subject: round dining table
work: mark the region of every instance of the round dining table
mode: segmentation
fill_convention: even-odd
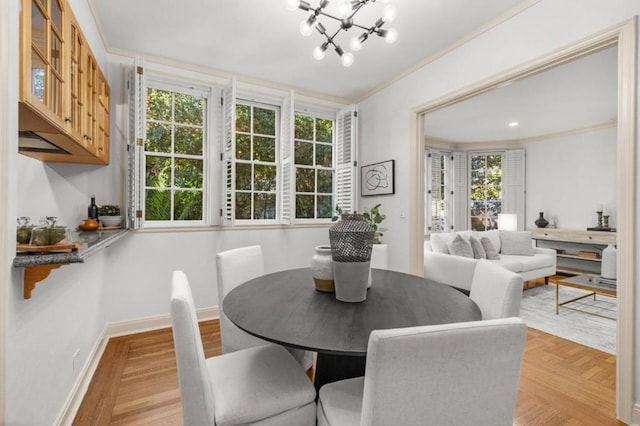
[[[285,346],[318,352],[317,357],[314,384],[318,391],[323,384],[343,379],[364,375],[369,334],[374,330],[474,321],[482,319],[480,309],[469,297],[454,288],[410,274],[386,270],[372,269],[372,283],[363,302],[350,303],[337,300],[335,294],[316,291],[310,267],[282,271],[261,276],[240,285],[227,294],[223,302],[223,311],[234,324],[251,335]]]

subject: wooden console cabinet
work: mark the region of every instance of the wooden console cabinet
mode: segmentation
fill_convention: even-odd
[[[574,230],[563,229],[532,228],[530,230],[537,246],[542,247],[552,248],[557,250],[557,273],[575,274],[590,273],[600,274],[601,268],[601,260],[600,256],[604,248],[610,244],[616,244],[616,232]]]
[[[109,86],[94,57],[66,0],[22,0],[20,23],[20,77],[19,100],[19,129],[21,133],[19,149],[22,154],[46,161],[105,165],[109,163],[109,125],[110,121],[109,104]],[[38,136],[51,145],[38,141]]]

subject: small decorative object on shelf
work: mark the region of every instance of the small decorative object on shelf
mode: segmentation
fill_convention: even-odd
[[[616,279],[616,264],[617,250],[614,244],[609,244],[602,252],[602,258],[601,277],[608,279]]]
[[[88,213],[87,217],[90,219],[94,219],[97,220],[99,211],[98,212],[98,207],[95,202],[95,196],[91,196],[91,203],[88,207]]]
[[[325,245],[321,245],[316,247],[315,248],[315,252],[312,258],[312,273],[315,284],[315,289],[321,292],[335,292],[332,259],[331,246]]]
[[[341,220],[335,225],[329,229],[329,233],[332,252],[334,277],[336,296],[338,300],[346,302],[360,302],[366,299],[369,272],[374,232],[371,226],[367,224],[362,215],[356,213],[352,214],[343,214]]]
[[[17,236],[17,243],[22,244],[29,244],[31,239],[32,231],[35,226],[30,224],[30,218],[26,216],[22,216],[17,219],[18,224],[16,238]]]
[[[120,207],[115,205],[103,205],[99,207],[99,218],[102,223],[104,227],[115,226],[121,225],[122,221],[122,216],[120,216]]]
[[[537,227],[540,228],[545,228],[548,226],[549,222],[543,217],[544,213],[545,212],[539,212],[539,218],[534,222]]]
[[[601,209],[596,212],[598,217],[597,222],[597,228],[603,228],[603,213],[602,209]]]
[[[605,228],[609,228],[609,215],[603,215],[603,227]]]
[[[84,220],[83,221],[78,227],[81,231],[96,231],[99,227],[100,225],[97,220],[89,218]]]

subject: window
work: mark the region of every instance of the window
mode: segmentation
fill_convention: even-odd
[[[253,220],[276,219],[277,193],[277,141],[278,111],[275,107],[239,102],[236,105],[235,164],[235,218],[241,220]]]
[[[296,109],[293,91],[283,97],[255,96],[251,91],[238,96],[234,77],[225,87],[202,86],[154,75],[145,75],[142,58],[136,58],[126,88],[129,101],[128,164],[128,181],[129,205],[127,211],[129,222],[135,229],[146,227],[219,225],[228,226],[259,224],[292,224],[296,221],[326,221],[331,218],[334,206],[338,204],[347,211],[354,209],[356,112],[353,106],[340,111]],[[221,93],[221,102],[210,102],[214,92]]]
[[[316,219],[331,218],[333,210],[333,135],[334,121],[303,114],[295,114],[294,141],[295,187],[295,219]]]
[[[171,87],[165,84],[156,84],[150,82],[146,91],[146,111],[144,149],[144,221],[169,223],[176,222],[204,222],[204,200],[206,159],[205,154],[206,114],[207,98],[202,94],[185,92],[178,87]]]
[[[470,155],[470,207],[471,229],[478,231],[497,229],[497,215],[502,212],[502,154],[498,153],[474,153]]]

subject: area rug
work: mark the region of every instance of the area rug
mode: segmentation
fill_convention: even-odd
[[[540,285],[524,290],[521,308],[521,316],[526,322],[529,327],[587,346],[612,354],[616,355],[616,321],[560,307],[559,315],[555,314],[555,285],[551,283],[547,285]],[[608,316],[615,318],[617,306],[615,298],[597,295],[595,301],[590,297],[571,303],[571,307]],[[560,302],[588,293],[577,289],[560,287]]]

